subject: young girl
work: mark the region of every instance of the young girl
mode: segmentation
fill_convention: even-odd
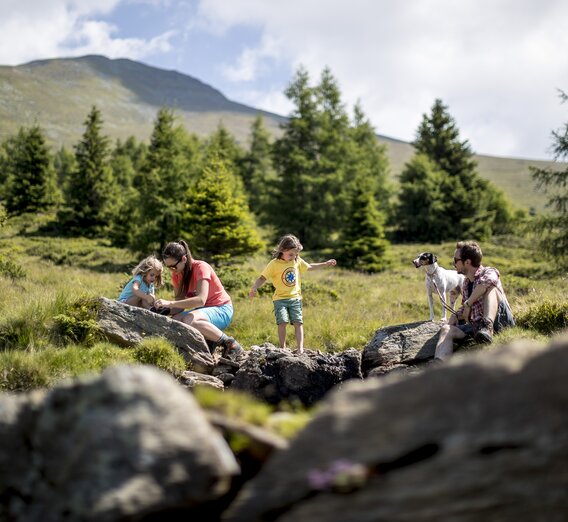
[[[155,299],[155,288],[161,287],[162,281],[162,275],[163,267],[161,262],[155,256],[149,256],[140,262],[132,271],[133,277],[126,285],[119,296],[118,301],[134,306],[149,309],[154,305]]]
[[[268,264],[250,290],[249,297],[254,297],[258,289],[268,280],[274,285],[275,289],[273,296],[273,301],[280,347],[286,348],[286,327],[288,322],[294,325],[296,341],[299,353],[303,353],[304,332],[303,327],[301,285],[301,274],[307,271],[335,265],[337,260],[333,259],[320,263],[308,263],[299,257],[299,253],[304,249],[297,237],[290,234],[282,237],[272,255],[274,259]]]
[[[195,328],[201,332],[211,348],[220,345],[224,347],[223,356],[238,360],[243,354],[243,349],[235,339],[226,335],[222,331],[230,325],[233,315],[232,301],[212,267],[204,261],[194,259],[188,246],[185,241],[167,243],[162,255],[166,267],[172,271],[172,282],[175,292],[175,301],[161,299],[156,302],[156,307],[178,307],[177,311],[173,308],[173,319],[179,320]]]

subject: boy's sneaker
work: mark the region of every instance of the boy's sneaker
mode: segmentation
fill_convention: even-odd
[[[241,345],[232,337],[228,337],[223,343],[224,349],[222,355],[223,358],[227,358],[235,362],[238,362],[244,358],[245,352]]]
[[[488,319],[484,319],[481,326],[477,331],[474,336],[475,341],[480,344],[491,344],[493,341],[493,322]]]

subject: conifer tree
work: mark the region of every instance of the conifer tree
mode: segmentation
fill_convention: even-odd
[[[370,188],[376,199],[378,209],[386,215],[390,210],[390,201],[393,191],[389,181],[389,165],[385,146],[379,143],[374,129],[358,103],[354,108],[353,124],[351,130],[351,137],[354,143],[354,158],[348,163],[356,167],[358,174],[348,173],[347,182],[358,184],[365,179],[370,180]]]
[[[237,185],[234,174],[229,169],[230,164],[222,160],[211,158],[195,184],[188,192],[183,236],[189,238],[193,249],[206,259],[216,263],[225,262],[235,256],[251,254],[263,247],[255,228],[254,218],[249,211],[244,193],[234,191]]]
[[[352,198],[340,254],[340,265],[357,270],[372,273],[384,270],[387,266],[385,257],[389,244],[385,237],[384,222],[384,214],[378,210],[376,200],[369,182],[356,188]]]
[[[264,125],[263,117],[260,115],[254,119],[251,129],[251,139],[250,150],[245,154],[242,164],[241,173],[245,189],[247,191],[251,210],[263,221],[266,221],[265,216],[269,211],[269,205],[270,193],[273,188],[276,174],[272,165],[272,146],[270,142],[270,135]]]
[[[343,217],[347,208],[344,186],[347,166],[349,162],[349,120],[341,100],[340,92],[336,82],[328,69],[323,71],[320,83],[315,87],[310,87],[308,73],[301,67],[285,93],[294,104],[295,108],[286,123],[282,125],[284,135],[274,143],[274,162],[278,177],[276,185],[276,196],[274,200],[275,222],[279,234],[289,232],[297,235],[308,248],[317,248],[329,245],[333,235],[341,229]]]
[[[181,126],[176,126],[173,111],[162,107],[157,114],[149,146],[135,183],[139,190],[139,196],[130,244],[137,250],[141,252],[161,251],[168,242],[180,237],[186,194],[195,177],[197,146],[196,140],[190,137]]]
[[[423,203],[433,211],[429,218],[429,226],[416,231],[418,235],[414,240],[425,240],[440,241],[467,237],[479,239],[484,239],[496,230],[505,228],[511,224],[513,217],[512,213],[504,198],[493,185],[479,177],[475,160],[468,142],[459,140],[459,131],[454,120],[450,115],[440,99],[436,99],[429,116],[425,114],[419,127],[414,145],[417,153],[427,156],[443,177],[435,193],[428,197],[424,189],[414,191],[414,196],[421,194],[427,198]],[[420,207],[412,210],[401,194],[398,216],[408,212],[415,213],[420,211]],[[413,236],[412,231],[400,225],[400,235],[408,237]],[[407,181],[405,189],[407,193],[412,192]],[[430,175],[426,181],[434,179]],[[416,179],[416,183],[421,184],[420,179]],[[498,218],[505,221],[496,222]],[[415,204],[420,204],[416,199]]]
[[[278,233],[293,233],[301,239],[304,245],[311,247],[322,242],[316,227],[319,207],[323,205],[323,196],[318,192],[315,182],[317,178],[317,164],[319,149],[317,134],[319,126],[319,116],[315,89],[309,85],[309,74],[301,67],[285,92],[286,97],[294,103],[294,108],[286,123],[282,124],[283,136],[274,142],[274,163],[278,176],[273,204],[273,217]]]
[[[73,171],[76,167],[75,156],[72,151],[69,150],[62,145],[61,148],[54,154],[54,167],[56,172],[58,189],[65,194],[68,189],[68,185]]]
[[[102,117],[98,108],[93,106],[85,122],[85,131],[80,142],[75,147],[75,155],[76,167],[71,173],[65,196],[66,200],[66,207],[58,214],[60,222],[68,233],[94,237],[101,237],[106,235],[116,215],[117,190],[108,161],[109,157],[109,138],[102,134]]]
[[[568,157],[568,121],[563,128],[552,132],[553,143],[552,148],[555,161],[566,163],[559,164],[558,168],[532,169],[532,176],[536,183],[537,188],[545,190],[549,196],[547,206],[552,209],[552,214],[539,217],[536,223],[536,229],[540,235],[539,246],[544,253],[555,259],[564,260],[568,259],[568,169],[566,161]],[[568,101],[568,95],[560,90],[560,96],[563,103]]]
[[[53,159],[45,140],[43,132],[39,126],[35,125],[29,129],[21,128],[16,136],[9,139],[5,142],[5,158],[4,167],[8,176],[8,182],[5,205],[10,214],[21,214],[27,212],[35,212],[43,210],[57,202],[58,196],[55,179],[55,172],[53,168]]]
[[[395,221],[399,229],[399,239],[407,241],[421,241],[425,242],[438,241],[444,237],[452,237],[452,224],[445,218],[445,208],[443,204],[444,184],[449,182],[448,176],[425,154],[417,154],[411,160],[400,175],[400,183],[399,202]]]

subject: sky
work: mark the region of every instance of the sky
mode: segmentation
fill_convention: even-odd
[[[412,142],[423,115],[429,113],[436,99],[441,99],[456,122],[462,140],[468,140],[474,153],[534,159],[551,159],[552,131],[561,129],[568,121],[568,103],[561,104],[559,89],[568,93],[568,0],[149,0],[0,0],[0,65],[16,65],[39,59],[100,54],[112,58],[128,58],[164,69],[172,69],[194,77],[218,89],[229,99],[282,115],[288,115],[293,107],[283,93],[301,65],[316,85],[324,68],[328,66],[337,80],[349,113],[358,102],[378,134]]]

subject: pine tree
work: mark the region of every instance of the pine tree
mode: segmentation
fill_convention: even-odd
[[[274,143],[274,164],[278,175],[274,201],[274,220],[278,234],[293,233],[302,239],[303,244],[311,248],[327,247],[343,225],[342,221],[347,209],[345,186],[346,172],[349,164],[350,136],[349,120],[341,100],[341,96],[337,83],[328,69],[324,69],[319,85],[310,87],[308,73],[301,67],[285,93],[296,107],[283,127],[284,135]]]
[[[230,164],[222,160],[213,158],[209,162],[200,175],[196,183],[188,192],[183,236],[189,238],[193,250],[205,259],[218,263],[225,262],[235,256],[250,254],[259,250],[263,246],[256,231],[253,216],[249,211],[244,194],[234,191],[238,185],[235,176],[229,169]]]
[[[546,255],[559,260],[567,260],[568,254],[568,164],[564,163],[555,169],[549,168],[544,169],[532,168],[532,175],[538,189],[545,189],[549,196],[547,206],[552,209],[552,214],[540,217],[536,222],[536,229],[539,235],[539,247]],[[552,150],[556,162],[568,160],[568,121],[560,130],[552,132],[553,145]],[[560,90],[560,96],[562,103],[568,101],[568,95]]]
[[[272,163],[272,146],[270,142],[270,135],[264,125],[263,117],[260,115],[254,119],[251,129],[251,139],[250,150],[245,154],[242,164],[241,173],[245,189],[248,194],[250,209],[264,222],[269,211],[270,194],[274,187],[276,176]]]
[[[5,204],[9,214],[19,214],[44,210],[58,201],[58,192],[56,187],[55,174],[53,167],[53,159],[45,140],[44,134],[40,127],[36,125],[28,129],[21,128],[16,136],[9,139],[5,142],[5,159],[4,166],[8,179]]]
[[[139,191],[139,196],[130,243],[135,249],[141,252],[161,251],[168,242],[180,237],[187,190],[194,181],[197,165],[197,140],[187,135],[182,127],[176,126],[173,111],[163,108],[158,111],[149,147],[139,173],[135,178],[135,185]]]
[[[292,233],[302,239],[303,244],[310,247],[321,244],[322,240],[316,227],[319,208],[322,204],[322,196],[315,185],[319,147],[317,132],[319,125],[319,116],[315,89],[309,85],[309,77],[305,69],[300,68],[295,77],[285,92],[286,97],[292,101],[295,107],[287,122],[281,125],[283,136],[274,142],[274,163],[278,177],[273,205],[273,221],[276,226],[278,234]]]
[[[436,194],[428,197],[429,205],[433,213],[429,215],[429,226],[417,232],[418,236],[414,240],[425,240],[440,241],[465,237],[483,239],[500,229],[504,229],[512,223],[513,215],[503,195],[488,181],[480,179],[472,152],[467,140],[461,141],[456,123],[450,115],[440,99],[436,99],[430,115],[424,115],[418,130],[415,145],[416,153],[426,155],[443,176]],[[405,212],[419,213],[420,208],[411,209],[402,195],[399,199],[401,207],[397,212],[400,217]],[[400,235],[408,237],[413,235],[411,231],[400,226]],[[424,190],[416,190],[424,195]],[[421,184],[420,180],[416,178],[416,183]],[[408,181],[405,190],[409,191]],[[497,219],[505,220],[497,223]]]
[[[99,109],[94,105],[85,122],[85,131],[81,140],[75,147],[75,155],[76,167],[71,173],[65,196],[66,200],[66,206],[58,215],[60,222],[68,233],[94,237],[101,237],[106,235],[116,216],[117,190],[108,161],[109,157],[109,138],[102,134],[102,118]]]
[[[390,201],[393,191],[389,181],[389,164],[386,152],[386,147],[379,142],[374,129],[358,103],[354,108],[353,124],[351,130],[351,137],[354,144],[354,157],[349,162],[350,166],[355,166],[358,174],[348,173],[346,182],[357,185],[366,179],[370,180],[370,188],[376,199],[378,209],[386,215],[390,212]]]
[[[452,231],[452,225],[446,218],[446,211],[444,203],[444,184],[452,182],[427,155],[417,154],[411,160],[400,175],[400,189],[395,221],[399,229],[398,237],[403,240],[410,241],[435,242],[444,237],[451,237]]]
[[[384,270],[387,266],[385,258],[389,243],[385,238],[384,223],[384,214],[379,211],[371,186],[367,182],[367,186],[363,185],[359,186],[354,192],[350,207],[347,224],[340,253],[340,265],[357,270],[372,273]]]

